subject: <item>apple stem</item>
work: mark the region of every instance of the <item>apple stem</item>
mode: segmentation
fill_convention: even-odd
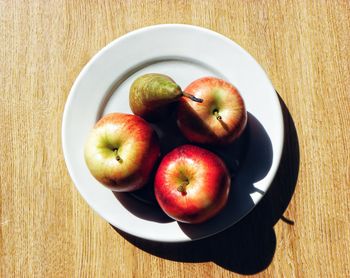
[[[203,99],[195,97],[195,96],[185,92],[182,92],[182,94],[183,96],[188,98],[192,100],[193,101],[201,103],[203,102]]]
[[[114,153],[116,154],[116,160],[120,163],[123,161],[121,157],[118,155],[118,149],[116,149],[118,148],[114,149]]]
[[[121,163],[123,161],[119,155],[117,155],[116,158],[117,161]]]
[[[220,120],[218,121],[222,120],[222,118],[219,114],[218,110],[214,110],[214,115],[216,116],[217,120]]]
[[[186,187],[189,183],[190,182],[186,181],[184,182],[180,185],[177,187],[177,190],[183,194],[184,195],[186,195]]]

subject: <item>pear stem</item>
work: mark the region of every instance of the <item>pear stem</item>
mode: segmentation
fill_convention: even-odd
[[[195,97],[194,95],[184,92],[182,92],[182,94],[183,96],[188,98],[192,100],[193,101],[201,103],[203,102],[203,99]]]
[[[217,120],[220,120],[218,121],[222,120],[222,118],[219,114],[218,110],[214,110],[214,115],[216,116]]]

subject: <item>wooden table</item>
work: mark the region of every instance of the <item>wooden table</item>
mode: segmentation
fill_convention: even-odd
[[[0,54],[1,102],[0,181],[1,186],[0,251],[1,277],[227,277],[241,274],[258,274],[268,277],[350,277],[350,67],[350,1],[205,1],[33,1],[0,1]],[[137,28],[160,23],[184,23],[202,26],[219,32],[234,40],[251,53],[266,70],[280,97],[284,112],[286,141],[281,166],[269,191],[254,211],[238,224],[217,236],[188,244],[164,244],[144,241],[116,231],[90,208],[76,190],[67,172],[61,149],[61,124],[64,105],[73,82],[82,68],[97,51],[114,39]]]

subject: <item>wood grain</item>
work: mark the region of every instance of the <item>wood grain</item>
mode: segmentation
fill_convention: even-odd
[[[263,277],[350,277],[350,131],[350,1],[126,1],[2,1],[0,3],[0,84],[1,92],[0,105],[1,126],[0,157],[1,210],[0,221],[0,261],[1,277],[229,277],[241,274],[256,274]],[[225,232],[209,239],[188,244],[167,245],[139,240],[117,231],[92,211],[77,192],[67,172],[61,149],[61,120],[65,102],[73,82],[82,68],[97,51],[115,38],[137,28],[160,23],[187,23],[209,28],[228,36],[250,52],[267,71],[283,103],[286,128],[286,143],[280,169],[270,191],[254,211],[239,224]]]

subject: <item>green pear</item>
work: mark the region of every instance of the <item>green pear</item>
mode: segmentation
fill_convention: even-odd
[[[202,102],[202,100],[197,98],[182,91],[179,85],[167,75],[155,73],[149,73],[151,74],[146,74],[139,77],[132,83],[129,95],[129,105],[134,114],[142,117],[148,120],[156,120],[161,118],[167,111],[170,104],[177,101],[184,96],[198,102]]]

